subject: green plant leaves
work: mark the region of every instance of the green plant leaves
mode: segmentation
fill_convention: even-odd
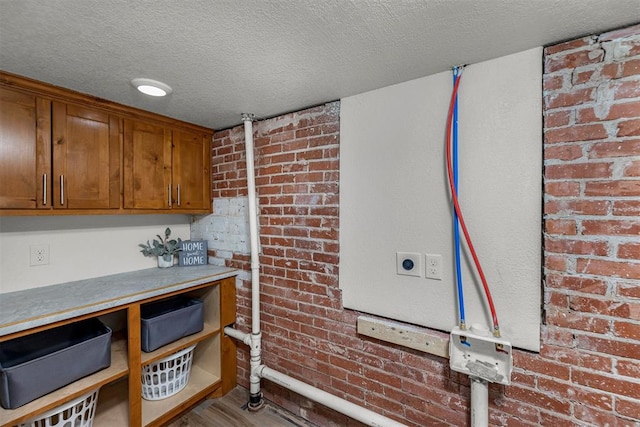
[[[169,240],[171,232],[170,228],[168,226],[165,231],[165,236],[163,239],[160,235],[156,235],[157,239],[154,239],[152,244],[147,240],[146,244],[139,244],[138,246],[142,248],[140,252],[145,256],[151,257],[156,256],[162,256],[173,255],[181,250],[181,238]]]

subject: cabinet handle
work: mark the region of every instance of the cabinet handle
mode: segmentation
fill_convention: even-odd
[[[63,205],[64,205],[64,176],[62,175],[60,175],[60,204]]]
[[[168,185],[168,206],[171,207],[172,205],[171,197],[172,195],[172,186],[170,185]]]
[[[43,174],[43,205],[46,205],[47,203],[47,173]]]
[[[180,188],[180,184],[178,184],[177,187],[177,206],[180,207],[180,197],[181,193]]]

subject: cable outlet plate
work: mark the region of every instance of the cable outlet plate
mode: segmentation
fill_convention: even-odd
[[[469,330],[462,330],[457,326],[451,331],[449,345],[450,365],[451,369],[469,376],[504,385],[510,385],[512,368],[512,347],[510,342],[505,338],[494,337],[488,329],[473,324]]]
[[[398,252],[396,254],[396,271],[398,275],[406,275],[411,276],[422,277],[424,272],[423,259],[422,255],[420,253]]]
[[[30,266],[47,265],[49,264],[49,245],[30,245]]]

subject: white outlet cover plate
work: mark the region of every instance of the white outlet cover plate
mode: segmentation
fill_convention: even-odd
[[[30,266],[47,265],[49,264],[49,245],[45,244],[39,245],[30,245]]]
[[[425,277],[429,279],[442,280],[442,255],[438,254],[425,254],[426,261],[425,266]]]
[[[452,370],[463,373],[472,377],[480,378],[487,381],[510,386],[512,367],[512,347],[510,341],[501,337],[494,337],[487,328],[472,325],[470,330],[462,330],[457,326],[451,331],[449,344],[450,366]]]

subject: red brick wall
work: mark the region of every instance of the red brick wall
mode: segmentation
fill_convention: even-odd
[[[545,51],[544,99],[545,223],[545,323],[542,352],[535,363],[562,369],[562,375],[547,379],[536,378],[538,391],[569,403],[570,414],[579,422],[591,425],[640,425],[640,168],[640,25],[630,28],[575,40],[549,47]]]
[[[515,350],[512,386],[491,386],[490,415],[492,425],[617,426],[640,425],[640,166],[640,26],[548,47],[545,51],[544,100],[544,156],[545,160],[544,265],[545,316],[542,320],[541,354]],[[263,359],[268,366],[412,426],[469,425],[469,379],[448,370],[448,360],[356,335],[356,312],[343,309],[338,284],[339,248],[339,102],[254,123],[261,235]],[[214,135],[214,197],[246,197],[243,130],[241,126]],[[264,380],[263,385],[266,397],[323,427],[361,425]],[[238,297],[238,328],[247,332],[250,324],[250,282],[242,279]],[[248,387],[248,349],[239,345],[239,382]],[[249,270],[247,254],[237,254],[227,263]]]

